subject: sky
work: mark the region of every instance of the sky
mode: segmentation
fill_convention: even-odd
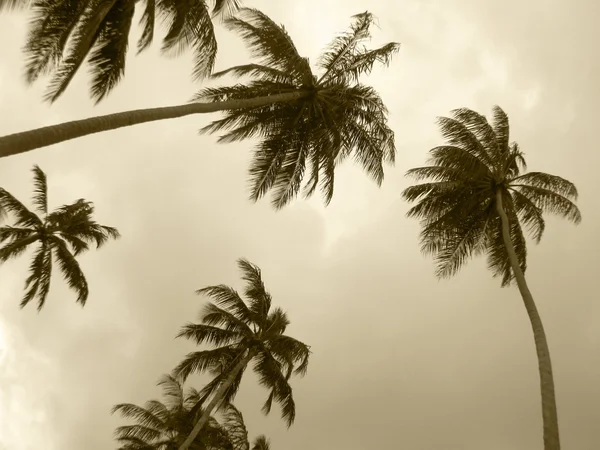
[[[219,115],[196,116],[136,126],[74,140],[0,160],[0,185],[25,202],[31,197],[31,166],[38,163],[48,176],[51,209],[82,197],[95,202],[98,222],[119,228],[123,238],[79,258],[92,290],[84,310],[59,276],[55,277],[45,308],[38,314],[34,305],[19,310],[29,255],[0,267],[0,450],[105,450],[117,447],[111,433],[124,420],[109,413],[114,403],[142,403],[161,394],[155,383],[195,346],[174,338],[182,324],[196,320],[205,300],[193,291],[217,283],[242,288],[236,261],[241,256],[260,266],[275,303],[286,310],[292,322],[287,333],[311,346],[313,352],[306,377],[293,380],[298,418],[288,431],[276,408],[266,417],[259,411],[267,393],[252,374],[245,377],[235,403],[243,411],[250,436],[267,434],[274,450],[387,449],[426,450],[525,450],[541,448],[541,412],[537,364],[530,325],[516,287],[502,289],[481,258],[471,261],[456,277],[438,282],[432,260],[419,252],[417,221],[404,217],[409,206],[401,198],[407,169],[425,164],[428,149],[443,143],[434,119],[462,106],[489,115],[492,105],[500,105],[510,117],[511,138],[520,144],[531,170],[561,175],[578,185],[583,222],[578,226],[549,217],[541,245],[530,243],[527,277],[545,325],[552,356],[563,449],[597,450],[600,415],[600,304],[597,289],[600,213],[595,196],[600,159],[597,147],[600,60],[597,53],[599,4],[590,0],[533,0],[529,2],[342,0],[287,2],[245,0],[286,27],[301,53],[314,61],[335,33],[346,30],[352,15],[368,9],[379,18],[372,44],[399,41],[402,47],[389,69],[378,69],[362,81],[378,90],[389,109],[390,127],[396,132],[397,158],[380,189],[350,160],[337,169],[334,199],[326,209],[319,198],[297,200],[279,213],[270,208],[269,197],[255,204],[247,200],[247,174],[252,142],[218,146],[215,136],[198,136],[197,130]],[[41,101],[47,79],[27,88],[22,77],[22,53],[27,20],[21,13],[0,16],[0,135],[109,112],[186,103],[202,85],[191,81],[191,54],[174,59],[160,56],[158,42],[145,54],[129,57],[125,80],[97,107],[88,99],[88,74],[82,69],[65,95],[51,107]],[[217,69],[247,62],[250,56],[236,36],[220,28]],[[201,388],[205,378],[195,377],[190,384]]]

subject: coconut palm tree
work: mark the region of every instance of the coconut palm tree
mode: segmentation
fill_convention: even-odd
[[[189,353],[186,357],[173,371],[175,377],[184,382],[191,373],[208,371],[216,377],[200,391],[201,403],[212,397],[193,430],[178,450],[187,450],[209,419],[211,413],[221,404],[231,403],[236,394],[247,365],[254,360],[254,370],[258,375],[261,384],[271,391],[263,407],[263,413],[268,414],[274,401],[280,404],[283,418],[289,427],[295,419],[295,405],[289,380],[292,374],[305,375],[310,351],[308,346],[299,341],[284,334],[289,321],[281,308],[271,308],[271,296],[265,289],[259,268],[242,258],[238,262],[247,286],[244,292],[248,300],[246,304],[235,290],[225,285],[210,286],[196,291],[211,297],[214,302],[206,305],[201,318],[201,324],[190,323],[184,326],[177,336],[195,341],[198,345],[209,343],[217,348]]]
[[[434,254],[437,264],[437,276],[442,277],[452,276],[471,256],[487,253],[489,267],[495,276],[501,276],[503,287],[515,280],[522,297],[533,331],[538,360],[541,386],[544,446],[546,450],[558,450],[560,446],[554,384],[549,349],[542,322],[525,278],[527,250],[523,227],[538,244],[545,228],[543,213],[557,214],[577,224],[581,219],[580,211],[573,202],[578,196],[574,184],[560,177],[540,172],[522,173],[526,168],[525,159],[517,144],[509,141],[509,120],[503,110],[496,106],[493,110],[493,119],[491,125],[484,116],[466,108],[454,110],[452,118],[440,117],[439,124],[447,145],[436,147],[430,151],[430,165],[410,170],[406,174],[418,180],[428,179],[430,181],[410,187],[403,192],[404,199],[418,203],[408,211],[408,216],[419,218],[422,226],[420,237],[423,252]]]
[[[0,9],[27,8],[32,16],[27,40],[24,49],[26,57],[26,81],[31,84],[42,75],[49,73],[53,75],[44,99],[54,103],[65,90],[86,59],[91,68],[92,77],[91,96],[98,103],[113,89],[123,76],[130,33],[136,7],[144,7],[140,24],[143,30],[137,45],[138,54],[149,47],[154,37],[156,17],[164,19],[168,29],[163,41],[162,52],[174,54],[192,46],[194,53],[193,77],[200,80],[212,72],[217,52],[217,47],[211,15],[215,17],[227,17],[239,7],[239,0],[214,0],[212,11],[204,0],[183,1],[175,0],[95,0],[0,0]]]
[[[90,134],[157,120],[170,119],[194,114],[224,111],[225,117],[203,128],[202,132],[230,131],[219,138],[219,142],[230,142],[258,136],[259,140],[250,172],[252,180],[252,199],[256,200],[270,190],[274,190],[273,206],[280,208],[299,192],[307,165],[311,174],[303,192],[307,198],[320,186],[327,204],[333,195],[335,165],[351,154],[380,185],[384,177],[383,164],[395,162],[394,134],[387,124],[387,109],[374,89],[359,83],[360,75],[370,71],[375,63],[388,64],[399,46],[394,42],[373,50],[366,49],[361,43],[370,37],[369,29],[375,18],[367,12],[354,16],[350,31],[335,38],[323,54],[318,64],[321,70],[320,77],[314,74],[306,58],[301,57],[286,30],[255,9],[241,9],[238,17],[225,21],[229,28],[239,33],[258,59],[256,63],[237,66],[212,75],[217,78],[227,74],[249,77],[251,82],[227,87],[202,89],[194,98],[192,103],[178,106],[130,111],[70,122],[15,134],[0,138],[0,158]]]
[[[181,383],[170,375],[164,375],[158,383],[163,389],[165,399],[164,403],[156,400],[151,400],[143,407],[132,404],[119,404],[113,407],[111,413],[119,412],[125,417],[134,419],[137,424],[118,427],[115,431],[115,437],[120,445],[119,450],[176,450],[179,444],[192,430],[195,420],[202,412],[199,401],[200,393],[192,387],[185,392]],[[248,435],[241,412],[233,404],[227,404],[224,410],[224,421],[220,424],[214,417],[210,417],[206,427],[200,435],[195,439],[190,448],[194,450],[249,450]]]
[[[0,209],[4,208],[8,213],[12,213],[16,219],[13,226],[0,226],[0,244],[5,243],[0,249],[0,264],[20,255],[30,246],[36,242],[40,244],[33,256],[29,269],[30,274],[25,283],[26,292],[20,304],[22,308],[37,296],[38,302],[38,311],[42,309],[49,292],[52,270],[52,259],[54,258],[69,286],[78,293],[77,301],[84,307],[89,293],[87,281],[76,259],[78,255],[89,249],[89,243],[95,242],[98,249],[111,238],[116,239],[120,236],[117,229],[97,224],[92,218],[94,208],[93,203],[80,199],[71,204],[62,206],[48,214],[48,200],[46,175],[36,164],[33,168],[34,178],[34,188],[33,204],[42,217],[30,210],[5,189],[0,188]]]

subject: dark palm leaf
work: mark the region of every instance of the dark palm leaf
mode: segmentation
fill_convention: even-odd
[[[47,187],[47,181],[45,173],[35,164],[33,169],[34,175],[34,194],[32,202],[39,212],[43,214],[47,214],[48,210]]]
[[[263,435],[259,435],[253,442],[252,449],[250,450],[270,450],[270,441]]]
[[[89,292],[87,281],[77,261],[68,248],[66,242],[54,236],[51,239],[51,245],[61,271],[70,288],[76,291],[78,295],[77,300],[83,307],[86,303]]]
[[[85,60],[91,67],[92,76],[91,97],[97,102],[105,98],[121,79],[124,73],[128,42],[137,0],[32,0],[31,5],[32,12],[28,38],[25,46],[27,82],[33,83],[40,75],[49,73],[53,75],[45,99],[52,102],[61,96]],[[201,79],[211,73],[215,60],[217,48],[209,7],[204,0],[144,0],[141,20],[142,34],[137,44],[138,53],[148,48],[153,40],[157,16],[167,25],[167,33],[163,40],[163,52],[181,52],[190,46],[194,51],[194,62],[193,75],[195,79]],[[212,12],[215,17],[229,17],[239,6],[238,0],[215,0]],[[19,4],[16,0],[5,0],[0,3],[0,9]]]

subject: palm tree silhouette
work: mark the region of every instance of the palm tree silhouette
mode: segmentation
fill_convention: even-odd
[[[52,73],[52,78],[44,99],[53,103],[62,95],[75,75],[86,60],[90,66],[92,75],[91,96],[97,103],[107,96],[124,75],[130,33],[136,8],[142,5],[138,0],[97,0],[91,1],[69,0],[0,0],[0,11],[15,8],[28,9],[32,15],[27,40],[24,48],[26,59],[26,81],[32,85],[42,74]],[[148,48],[154,39],[156,18],[164,19],[168,29],[162,44],[163,53],[176,54],[192,46],[194,53],[193,77],[198,81],[211,74],[216,59],[217,47],[212,18],[230,16],[239,6],[239,0],[214,0],[212,12],[205,1],[197,0],[183,2],[176,0],[144,0],[141,20],[142,34],[137,44],[138,54]]]
[[[163,389],[164,395],[164,402],[153,400],[146,403],[144,407],[127,403],[115,405],[112,409],[111,413],[119,412],[124,417],[134,419],[135,424],[118,427],[115,431],[115,437],[120,445],[119,450],[175,450],[183,439],[190,433],[197,418],[202,412],[199,402],[200,393],[192,387],[185,392],[181,383],[169,375],[164,375],[158,383]],[[226,404],[224,411],[224,420],[221,424],[211,416],[203,433],[197,436],[191,446],[191,450],[249,450],[248,433],[244,422],[242,413],[232,404]],[[265,437],[260,435],[257,440]]]
[[[299,341],[283,334],[290,322],[281,308],[271,308],[271,297],[264,287],[259,268],[244,259],[239,259],[238,264],[248,285],[244,292],[248,300],[246,304],[235,290],[225,285],[210,286],[196,291],[211,296],[214,302],[206,305],[201,319],[202,324],[186,324],[177,336],[193,340],[198,344],[209,343],[217,348],[189,353],[173,372],[178,379],[185,381],[191,373],[208,371],[216,377],[200,391],[200,404],[212,397],[193,430],[178,450],[187,450],[208,420],[211,413],[222,403],[231,403],[237,392],[246,367],[251,361],[255,361],[254,369],[260,381],[271,392],[262,408],[265,415],[270,412],[273,401],[280,404],[283,418],[289,427],[295,419],[295,405],[289,380],[292,374],[305,375],[310,351],[308,346]]]
[[[545,225],[543,213],[557,214],[577,224],[581,219],[581,213],[573,202],[577,197],[577,190],[572,183],[560,177],[539,172],[522,173],[526,168],[524,157],[517,144],[509,141],[509,119],[502,109],[495,106],[491,125],[484,116],[466,108],[454,110],[452,118],[441,117],[439,123],[442,133],[448,144],[430,149],[430,165],[410,170],[406,174],[418,180],[427,179],[431,181],[410,187],[403,192],[404,199],[418,203],[408,211],[408,216],[419,218],[422,226],[420,237],[423,252],[433,254],[437,262],[437,275],[442,278],[454,275],[471,256],[487,253],[489,267],[495,276],[502,276],[502,286],[507,286],[514,278],[521,294],[533,331],[538,361],[541,386],[544,450],[559,450],[560,444],[553,376],[548,345],[542,322],[525,278],[527,249],[522,224],[538,244],[541,239]]]
[[[49,292],[52,270],[52,257],[57,263],[68,285],[78,293],[77,301],[84,307],[89,293],[87,281],[75,257],[89,249],[89,243],[95,242],[98,249],[111,238],[116,239],[120,236],[117,229],[97,224],[92,218],[94,207],[92,203],[81,199],[71,204],[62,206],[48,214],[48,201],[46,175],[36,164],[33,169],[35,186],[33,204],[42,217],[31,211],[5,189],[0,188],[0,209],[13,214],[16,220],[13,226],[0,226],[0,244],[5,243],[0,249],[0,264],[20,255],[31,245],[36,242],[40,244],[33,256],[29,269],[30,274],[25,283],[26,292],[20,304],[22,308],[37,296],[38,302],[38,311],[42,309]]]
[[[384,177],[383,163],[393,163],[395,156],[394,134],[387,124],[387,109],[374,89],[359,83],[359,77],[372,69],[375,63],[388,64],[400,46],[390,43],[374,50],[366,49],[361,43],[369,37],[374,17],[367,12],[355,16],[349,31],[335,38],[319,59],[320,77],[314,74],[306,58],[302,58],[283,26],[279,26],[261,12],[253,9],[241,9],[238,17],[227,20],[226,25],[241,35],[259,61],[255,63],[238,66],[213,74],[214,79],[227,74],[249,77],[251,82],[226,87],[202,89],[192,103],[178,106],[129,111],[65,123],[0,137],[0,158],[90,134],[157,120],[170,119],[194,114],[224,111],[225,117],[203,128],[202,132],[230,131],[219,138],[219,142],[230,142],[258,136],[259,140],[250,171],[252,183],[251,199],[257,200],[270,190],[274,190],[273,205],[278,208],[284,207],[299,191],[307,168],[311,172],[303,194],[308,198],[319,186],[327,203],[332,199],[335,165],[351,155],[377,183],[381,184]]]

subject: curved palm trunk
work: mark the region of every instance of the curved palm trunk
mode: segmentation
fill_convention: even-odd
[[[203,413],[190,434],[183,443],[179,446],[178,450],[187,450],[193,442],[209,419],[212,412],[222,400],[226,392],[232,384],[238,374],[249,362],[255,355],[255,350],[250,350],[235,366],[216,392],[208,405],[204,410]]]
[[[509,220],[502,204],[502,194],[499,189],[496,194],[496,208],[502,222],[502,235],[514,275],[532,326],[534,337],[539,369],[542,401],[543,433],[544,450],[560,450],[559,432],[553,375],[549,350],[544,328],[533,298],[525,279],[524,274],[520,267],[509,232]]]
[[[267,96],[248,99],[206,103],[192,103],[180,105],[127,111],[100,116],[53,125],[0,137],[0,158],[25,152],[91,134],[149,122],[183,117],[188,115],[208,113],[220,111],[253,108],[280,102],[289,102],[311,95],[311,90],[297,90]]]

